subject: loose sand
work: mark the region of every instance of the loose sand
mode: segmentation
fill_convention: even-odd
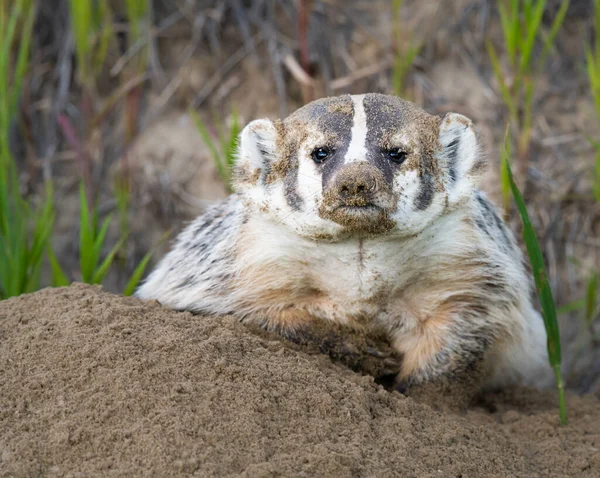
[[[0,303],[0,476],[370,476],[600,476],[600,402],[597,398],[569,396],[569,426],[559,427],[553,394],[520,390],[508,395],[486,397],[486,404],[462,414],[436,411],[396,392],[388,393],[368,378],[331,363],[327,357],[304,352],[273,338],[256,335],[230,318],[208,319],[162,309],[159,305],[116,296],[88,286],[76,285],[62,289],[48,289]]]

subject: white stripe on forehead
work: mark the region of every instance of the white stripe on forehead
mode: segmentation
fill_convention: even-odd
[[[366,160],[367,152],[366,148],[367,128],[367,120],[363,102],[365,95],[353,95],[352,97],[354,113],[353,120],[353,125],[351,131],[351,137],[345,160],[345,164],[353,162]]]

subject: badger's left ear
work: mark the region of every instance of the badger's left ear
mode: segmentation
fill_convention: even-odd
[[[264,182],[271,169],[271,165],[276,162],[278,158],[276,146],[278,137],[277,124],[268,119],[259,119],[253,121],[246,126],[240,134],[237,155],[234,166],[233,174],[233,178],[235,189],[239,191],[245,188],[256,185],[260,181]]]
[[[445,186],[449,196],[449,203],[455,203],[471,193],[477,186],[479,178],[485,170],[486,163],[479,153],[478,144],[472,121],[465,116],[455,113],[447,113],[440,124],[439,141],[441,148],[437,155],[438,163],[443,173]]]

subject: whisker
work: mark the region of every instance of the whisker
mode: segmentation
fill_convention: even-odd
[[[281,224],[292,215],[297,214],[304,215],[312,209],[308,209],[310,210],[302,211],[293,211],[278,221],[277,224]],[[308,200],[314,197],[320,193],[321,192],[320,190],[313,193],[304,199]]]
[[[320,183],[322,182],[322,180],[302,173],[301,174],[298,170],[297,174],[304,177],[308,178]]]

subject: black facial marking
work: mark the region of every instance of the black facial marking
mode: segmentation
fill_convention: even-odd
[[[345,160],[345,151],[347,150],[347,146],[343,151],[338,150],[328,161],[319,165],[322,169],[322,184],[324,188],[329,184],[330,180],[335,174],[343,165]],[[348,137],[346,140],[349,145],[350,135],[350,130],[348,130]]]
[[[381,170],[387,183],[392,184],[395,172],[402,166],[390,160],[387,155],[382,153],[382,149],[385,139],[399,130],[401,124],[405,119],[403,109],[401,104],[402,100],[381,95],[373,94],[367,94],[363,99],[363,106],[365,111],[367,131],[366,142],[367,157],[365,159]]]
[[[298,121],[316,124],[317,129],[324,132],[325,137],[333,144],[312,145],[317,148],[322,147],[329,149],[329,154],[323,162],[314,164],[322,171],[322,184],[324,189],[338,169],[343,166],[348,146],[350,142],[354,111],[351,95],[345,95],[340,97],[323,99],[315,103],[311,103],[300,109],[288,118],[293,128],[293,122]]]
[[[447,161],[449,174],[451,182],[455,182],[457,178],[456,165],[458,157],[458,152],[460,141],[460,137],[456,137],[454,140],[449,143],[446,147]]]
[[[420,177],[420,185],[419,192],[415,200],[415,207],[419,210],[424,210],[428,208],[431,204],[434,196],[435,190],[435,183],[434,179],[431,175],[426,173]]]
[[[289,170],[284,179],[284,194],[287,202],[291,209],[295,211],[298,211],[302,209],[304,203],[297,190],[298,178],[298,151],[296,146],[289,160],[290,165]]]
[[[381,170],[387,183],[392,184],[395,175],[403,166],[404,160],[397,161],[391,160],[387,154],[382,154],[382,149],[394,148],[402,145],[393,145],[385,144],[406,125],[416,121],[423,122],[427,115],[410,103],[399,98],[376,94],[366,94],[363,101],[367,122],[367,136],[366,140],[367,160]],[[428,143],[421,144],[422,151],[418,160],[420,187],[418,195],[415,199],[415,207],[420,210],[427,209],[432,203],[436,189],[436,180],[433,173],[436,169],[435,159],[431,153]]]

